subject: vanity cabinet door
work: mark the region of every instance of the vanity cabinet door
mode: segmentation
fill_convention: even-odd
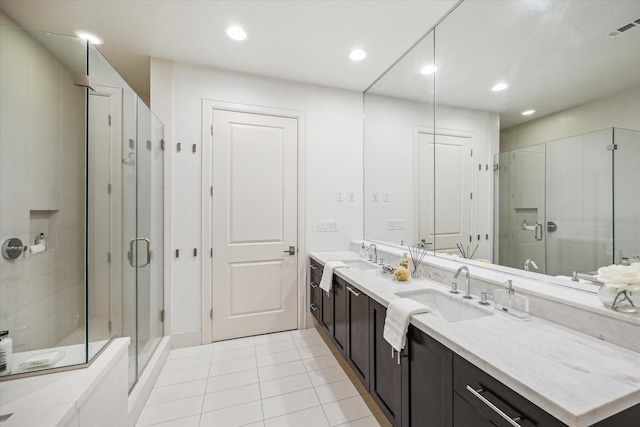
[[[320,324],[322,321],[322,309],[323,305],[322,294],[323,293],[319,286],[322,275],[323,265],[312,259],[310,259],[310,285],[309,308],[312,314]]]
[[[467,415],[468,419],[456,420],[454,426],[459,427],[479,424],[488,420],[495,425],[508,427],[513,426],[499,414],[498,409],[505,416],[516,421],[518,425],[525,427],[542,426],[547,427],[566,426],[564,424],[488,374],[481,370],[458,355],[454,355],[453,362],[453,374],[454,391],[475,410],[475,416]],[[458,416],[457,412],[454,412],[454,418]],[[474,394],[469,388],[475,390]]]
[[[369,346],[370,338],[369,331],[370,325],[369,310],[370,298],[354,286],[347,283],[347,338],[346,357],[347,361],[352,368],[363,385],[368,389],[369,385],[370,348]]]
[[[347,332],[347,283],[340,278],[334,275],[334,280],[333,287],[334,291],[333,296],[333,303],[334,311],[333,315],[334,323],[333,328],[334,326],[333,340],[342,356],[346,356]]]
[[[324,328],[327,332],[330,337],[334,337],[334,288],[329,292],[321,291],[322,306],[320,323]],[[335,285],[335,278],[334,280],[334,287]]]
[[[449,427],[453,425],[454,414],[452,401],[453,391],[453,352],[411,324],[408,330],[407,343],[405,349],[408,358],[402,360],[402,384],[403,406],[402,427]],[[467,427],[474,426],[482,426],[483,424],[468,423],[458,425]]]
[[[386,308],[375,301],[370,300],[370,365],[369,388],[370,394],[394,427],[400,427],[402,416],[402,365],[398,363],[397,353],[393,358],[391,353],[392,347],[383,337],[383,332],[386,314]],[[407,357],[400,357],[401,363],[407,363]],[[424,419],[419,425],[427,425],[428,420]]]

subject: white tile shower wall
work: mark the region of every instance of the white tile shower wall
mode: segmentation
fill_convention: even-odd
[[[167,249],[171,254],[172,281],[170,306],[171,318],[171,330],[173,334],[199,332],[201,328],[201,257],[192,257],[192,249],[201,245],[201,181],[202,99],[302,111],[306,112],[305,148],[306,188],[304,188],[306,218],[300,218],[305,224],[307,251],[347,248],[350,240],[362,236],[362,93],[230,72],[151,58],[152,104],[160,119],[172,130],[167,135],[172,158],[172,247]],[[316,222],[321,219],[333,219],[338,221],[338,233],[317,233]],[[335,202],[335,189],[354,190],[358,194],[356,202]],[[176,152],[177,142],[182,143],[182,152]],[[173,257],[175,249],[180,249],[180,258]],[[191,152],[192,143],[197,145],[196,155]],[[164,107],[156,110],[156,104]],[[305,254],[299,259],[307,259]]]
[[[0,240],[18,236],[24,243],[31,244],[35,230],[30,230],[30,211],[59,211],[49,215],[49,250],[42,254],[20,258],[14,261],[0,260],[0,329],[8,329],[14,340],[14,351],[22,351],[54,346],[84,324],[83,252],[84,244],[84,89],[73,86],[71,73],[50,53],[22,30],[3,25],[0,29],[0,67],[2,74],[0,109],[0,217]]]

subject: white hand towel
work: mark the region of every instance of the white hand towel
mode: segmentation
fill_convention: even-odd
[[[406,343],[406,337],[411,315],[420,313],[429,312],[428,308],[416,301],[406,298],[399,298],[388,304],[383,332],[383,337],[396,351],[400,352],[404,347]]]
[[[348,267],[344,262],[340,261],[330,261],[325,264],[320,284],[320,288],[324,290],[325,292],[329,293],[332,287],[332,283],[333,269],[336,268],[341,268]]]

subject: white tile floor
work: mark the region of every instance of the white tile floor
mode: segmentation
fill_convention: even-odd
[[[136,426],[191,427],[231,427],[236,426],[259,427],[320,427],[337,426],[366,427],[390,425],[341,356],[332,352],[316,329],[306,329],[224,341],[202,346],[178,349],[171,352]]]

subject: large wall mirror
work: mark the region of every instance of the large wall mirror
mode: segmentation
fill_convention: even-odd
[[[400,246],[423,242],[438,256],[459,256],[484,261],[492,268],[512,268],[512,274],[528,269],[548,276],[551,282],[581,287],[567,279],[575,270],[586,274],[611,263],[640,262],[640,20],[640,1],[498,1],[464,0],[365,92],[364,165],[364,238]]]

